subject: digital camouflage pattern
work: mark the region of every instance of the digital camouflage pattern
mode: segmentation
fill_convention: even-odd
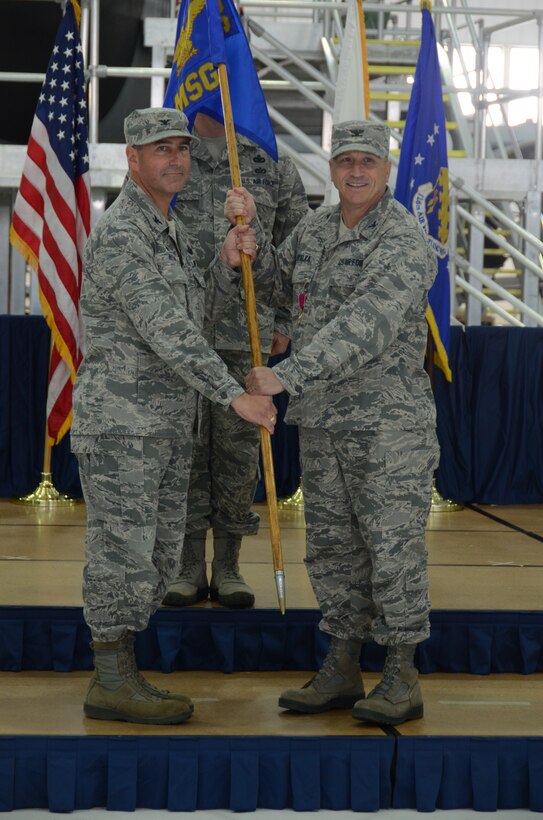
[[[362,151],[374,154],[384,159],[388,158],[389,153],[390,129],[386,124],[361,121],[347,121],[333,125],[331,139],[331,158],[335,158],[342,153],[349,151]]]
[[[136,109],[125,118],[124,125],[125,140],[128,145],[142,145],[147,144],[170,137],[186,137],[192,140],[198,139],[188,129],[188,120],[184,113],[175,109],[153,107],[155,108]]]
[[[208,398],[225,406],[244,391],[228,373],[219,356],[209,347],[200,332],[207,312],[211,316],[224,309],[239,286],[239,274],[217,260],[209,280],[197,267],[194,253],[175,220],[168,222],[138,185],[128,179],[118,198],[105,213],[92,233],[85,250],[81,309],[85,330],[85,356],[75,383],[72,436],[109,433],[161,437],[187,436],[192,428],[198,390]]]
[[[277,164],[258,146],[242,135],[237,135],[238,155],[242,184],[254,196],[259,222],[257,240],[260,246],[266,239],[278,247],[308,211],[307,199],[299,173],[290,159],[282,156]],[[224,204],[227,191],[232,187],[228,156],[226,147],[218,161],[214,161],[202,140],[191,146],[191,170],[189,179],[177,199],[175,210],[191,240],[200,268],[207,268],[221,245],[230,226],[224,215]],[[240,285],[238,302],[221,321],[212,326],[206,322],[205,335],[216,350],[250,351],[243,289]],[[267,357],[275,324],[273,308],[257,300],[258,323],[264,360]],[[283,319],[282,332],[289,336],[288,319]],[[261,265],[255,265],[255,274]],[[273,276],[273,267],[267,272]]]
[[[427,293],[435,275],[435,259],[412,215],[394,199],[388,189],[381,201],[350,231],[340,234],[340,206],[323,207],[309,215],[294,231],[277,253],[293,316],[292,355],[273,370],[291,395],[287,420],[305,427],[324,427],[328,429],[435,429],[435,406],[428,377],[423,367],[427,336],[425,316]]]
[[[300,445],[306,528],[306,568],[323,616],[320,627],[323,632],[342,638],[358,637],[363,641],[373,640],[382,645],[415,644],[429,636],[429,599],[425,529],[430,505],[433,470],[438,465],[434,431],[350,430],[332,431],[320,428],[301,428]]]
[[[193,467],[190,484],[187,531],[194,532],[215,525],[239,535],[255,533],[258,528],[258,517],[250,511],[256,486],[260,437],[258,429],[204,401],[202,407],[200,428],[194,442]],[[308,211],[307,199],[298,171],[290,159],[281,156],[277,164],[253,142],[241,135],[236,135],[242,183],[254,197],[258,213],[257,240],[260,245],[269,240],[278,246]],[[191,146],[191,174],[176,203],[176,212],[189,235],[200,266],[209,265],[230,226],[224,215],[224,201],[232,183],[226,146],[218,160],[214,160],[202,140]],[[242,382],[251,365],[250,348],[243,290],[240,285],[238,299],[222,320],[213,325],[207,321],[204,331],[207,339],[228,365],[231,375]],[[257,297],[257,313],[263,360],[267,360],[274,329],[290,336],[290,311],[285,309],[280,317]],[[274,280],[274,269],[256,264],[253,271]]]
[[[387,189],[382,199],[352,230],[340,229],[340,206],[324,207],[306,217],[276,253],[294,319],[291,356],[274,367],[274,371],[290,395],[287,419],[300,425],[302,480],[308,536],[307,568],[323,615],[322,629],[338,637],[371,637],[383,644],[417,643],[428,635],[428,591],[425,525],[431,499],[431,482],[438,455],[434,402],[427,374],[423,368],[427,336],[425,316],[427,293],[435,275],[435,260],[415,220]]]
[[[175,217],[167,220],[139,186],[128,178],[121,192],[94,229],[85,249],[81,310],[85,331],[85,355],[75,382],[71,447],[78,457],[88,516],[84,592],[86,617],[95,640],[114,641],[128,630],[145,628],[150,613],[159,605],[177,568],[184,531],[197,390],[221,406],[223,415],[232,399],[244,392],[200,333],[205,318],[215,318],[238,292],[240,275],[216,259],[208,277],[197,268],[195,256]],[[264,296],[271,282],[267,276],[260,292]]]
[[[184,528],[191,454],[191,439],[186,437],[171,439],[131,436],[105,436],[99,437],[80,437],[78,443],[78,459],[82,486],[87,507],[86,559],[83,584],[84,615],[95,641],[116,641],[129,632],[144,630],[151,616],[159,606],[170,583],[175,575],[181,551]]]
[[[210,402],[203,400],[198,413],[198,430],[193,442],[193,460],[190,479],[189,502],[187,510],[187,533],[193,533],[213,526],[234,534],[243,536],[258,532],[259,517],[251,511],[258,477],[258,465],[260,442],[259,429],[254,425],[249,425],[233,413],[225,413]],[[242,383],[250,366],[245,353],[225,350],[220,353],[232,376]]]

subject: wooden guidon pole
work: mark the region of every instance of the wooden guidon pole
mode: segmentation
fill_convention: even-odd
[[[278,517],[277,501],[270,434],[266,428],[260,427],[260,437],[266,495],[269,515],[272,556],[278,600],[281,613],[285,614],[285,584],[281,541]],[[241,259],[242,280],[244,288],[252,365],[253,367],[262,366],[262,359],[251,260],[249,256],[242,252]],[[237,188],[242,185],[230,97],[227,71],[225,63],[219,63],[217,67],[219,78],[232,185]],[[237,224],[245,224],[244,217],[237,217]]]

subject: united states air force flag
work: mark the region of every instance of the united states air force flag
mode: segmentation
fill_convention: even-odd
[[[275,137],[247,39],[238,14],[231,0],[182,0],[179,10],[175,50],[170,78],[165,95],[164,106],[181,109],[187,116],[191,130],[197,113],[202,112],[219,121],[224,122],[218,75],[215,65],[224,62],[227,68],[233,119],[235,130],[243,134],[256,143],[276,161],[278,157]]]
[[[434,362],[444,373],[448,381],[453,380],[448,360],[450,329],[450,290],[448,264],[449,196],[446,134],[441,82],[434,25],[431,14],[431,6],[428,0],[421,0],[422,28],[421,43],[403,137],[394,197],[412,212],[425,232],[438,260],[438,273],[429,294],[429,303],[426,316],[435,347]]]

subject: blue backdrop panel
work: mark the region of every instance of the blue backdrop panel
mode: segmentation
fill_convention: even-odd
[[[137,635],[136,654],[139,668],[159,670],[166,673],[187,670],[213,670],[227,673],[245,671],[313,670],[320,667],[327,650],[327,637],[317,628],[322,615],[316,610],[288,610],[284,616],[275,610],[244,611],[223,609],[218,613],[212,609],[175,610],[161,609],[153,617],[147,630]],[[455,672],[481,675],[503,672],[525,674],[543,671],[543,612],[475,611],[438,611],[431,612],[431,637],[418,647],[416,661],[422,673]],[[89,631],[79,607],[0,607],[0,671],[51,670],[62,672],[92,669]],[[382,668],[384,649],[373,642],[363,648],[361,668],[376,672]]]
[[[459,501],[501,505],[543,503],[543,403],[542,399],[543,369],[543,328],[472,327],[465,329],[454,327],[451,331],[451,354],[449,359],[453,375],[453,384],[448,384],[439,370],[435,370],[435,389],[441,457],[436,479],[437,486],[443,496]]]
[[[43,467],[45,426],[45,410],[47,394],[50,334],[44,319],[36,316],[0,316],[0,497],[21,496],[33,491],[38,484]],[[52,469],[55,486],[60,492],[76,497],[82,497],[76,461],[70,450],[70,438],[69,433],[52,452]]]
[[[235,811],[253,811],[257,809],[336,810],[377,811],[391,806],[392,794],[390,775],[394,746],[393,739],[360,737],[295,738],[189,737],[12,737],[0,738],[0,811],[34,808],[45,808],[59,813],[102,807],[115,811],[132,811],[137,808],[162,809],[179,812],[220,809]]]
[[[435,370],[435,389],[441,457],[436,478],[442,496],[464,502],[502,505],[543,503],[543,404],[541,393],[543,378],[543,328],[452,327],[450,361],[453,372],[453,384],[446,383],[439,370]],[[49,334],[43,318],[1,316],[0,324],[0,497],[23,495],[35,489],[42,469],[49,346]],[[288,398],[282,395],[275,398],[279,421],[272,441],[278,497],[285,497],[296,491],[300,481],[299,455],[297,429],[283,423]],[[81,492],[75,457],[69,451],[69,434],[53,452],[53,479],[58,490],[80,498]],[[264,489],[261,482],[257,488],[256,501],[264,500]]]
[[[271,438],[271,442],[277,498],[287,498],[295,492],[300,485],[300,467],[298,430],[297,426],[285,424],[284,420],[288,406],[289,397],[287,393],[282,393],[273,397],[277,412],[277,422],[274,434]],[[260,477],[253,500],[258,503],[266,500],[266,494],[263,476],[262,460],[260,460]],[[288,356],[288,352],[283,355],[270,357],[268,364],[272,367]]]

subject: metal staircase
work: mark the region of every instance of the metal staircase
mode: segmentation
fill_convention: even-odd
[[[447,125],[451,187],[450,246],[451,292],[457,320],[470,324],[503,322],[514,325],[543,325],[541,298],[543,244],[541,240],[541,199],[543,188],[541,137],[535,139],[534,158],[524,158],[514,135],[505,134],[512,149],[505,142],[502,129],[489,129],[484,121],[491,86],[485,59],[493,33],[506,25],[481,27],[472,20],[484,10],[467,7],[465,0],[449,8],[447,0],[434,7]],[[243,18],[281,150],[294,157],[314,206],[321,201],[328,176],[328,144],[346,4],[330,0],[248,0],[243,5]],[[82,24],[89,43],[87,58],[91,102],[90,111],[91,159],[94,214],[99,215],[123,182],[125,164],[123,145],[100,142],[97,102],[101,85],[111,78],[141,78],[141,105],[161,105],[175,39],[176,17],[145,17],[143,44],[150,54],[150,67],[100,65],[97,36],[101,0],[84,2]],[[388,122],[396,142],[391,159],[397,163],[419,44],[421,16],[418,7],[405,4],[366,3],[371,118]],[[0,249],[6,245],[11,210],[26,147],[0,145]],[[468,120],[463,116],[452,72],[452,54],[461,55],[458,19],[469,32],[479,57],[477,85],[465,70],[465,84],[475,105],[476,115]],[[0,253],[0,312],[39,311],[36,298],[25,289],[24,299],[14,293],[24,279],[18,254]],[[515,11],[500,11],[512,26],[522,21],[537,27],[539,43],[543,43],[543,12],[533,11],[520,16]],[[543,102],[541,96],[539,110],[542,120]],[[490,22],[496,11],[489,8]]]
[[[528,162],[511,132],[512,158],[508,154],[500,132],[489,132],[479,115],[467,121],[462,112],[451,68],[452,48],[461,48],[453,14],[446,13],[450,29],[443,35],[449,50],[438,44],[449,145],[448,155],[453,189],[450,252],[453,287],[452,302],[457,320],[470,324],[543,325],[541,313],[541,282],[543,275],[541,260],[541,169],[538,161],[532,182],[524,186]],[[392,128],[398,145],[390,151],[393,162],[399,155],[410,90],[420,43],[414,37],[413,20],[421,21],[412,10],[406,16],[407,25],[401,31],[387,30],[381,21],[378,38],[367,37],[367,51],[370,80],[370,117],[384,121]],[[263,84],[271,86],[270,71],[276,70],[283,83],[283,93],[289,95],[289,110],[299,110],[300,98],[295,102],[294,93],[302,95],[319,109],[323,124],[321,133],[326,135],[332,102],[329,84],[335,81],[341,50],[341,32],[337,30],[321,38],[322,56],[316,47],[305,80],[297,70],[295,79],[288,86],[290,57],[277,36],[272,38],[249,18],[246,22],[249,32],[264,39],[273,51],[272,56],[252,39],[253,54],[267,67]],[[275,101],[272,116],[291,138],[290,143],[300,137],[293,122],[288,123],[276,112],[282,105]],[[475,47],[484,55],[491,34],[483,32],[480,37],[470,25]],[[292,153],[299,164],[308,165],[304,150],[311,145],[307,138],[298,140],[305,148]],[[315,69],[326,75],[326,80],[308,87],[309,77]],[[472,92],[484,114],[486,101],[479,87]],[[321,160],[322,151],[314,148],[314,154]],[[470,89],[470,80],[466,71],[466,87]],[[514,177],[521,170],[523,179]]]

